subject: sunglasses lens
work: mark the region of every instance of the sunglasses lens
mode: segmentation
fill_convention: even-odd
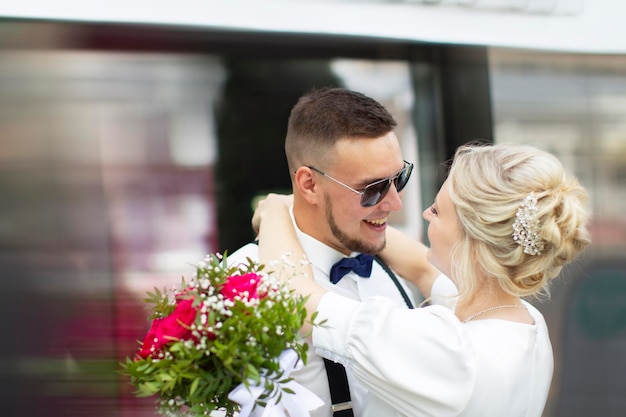
[[[399,192],[406,186],[411,175],[413,167],[413,164],[408,164],[402,171],[394,181],[396,189]]]
[[[386,180],[382,180],[376,183],[369,185],[364,189],[361,200],[361,206],[366,207],[370,207],[377,204],[385,197],[389,190],[392,182],[393,181],[397,191],[400,192],[407,184],[413,169],[413,164],[407,164],[404,168],[395,178],[391,178]]]
[[[370,207],[375,205],[379,203],[385,196],[389,190],[391,185],[391,181],[387,180],[382,181],[368,186],[364,189],[361,200],[361,206],[366,207]]]
[[[363,190],[363,194],[361,197],[361,205],[364,207],[369,207],[374,206],[380,202],[384,198],[391,187],[391,181],[382,181],[375,184],[369,185]]]

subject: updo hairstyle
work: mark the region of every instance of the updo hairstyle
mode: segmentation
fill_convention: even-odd
[[[530,146],[497,144],[493,145],[466,145],[459,148],[454,157],[448,177],[448,192],[454,205],[461,224],[461,240],[453,250],[453,273],[462,296],[474,296],[479,276],[497,280],[498,284],[508,293],[517,296],[549,296],[549,282],[559,275],[563,266],[572,261],[579,255],[590,241],[587,225],[590,215],[587,207],[588,195],[576,178],[566,173],[560,161],[551,154]],[[517,212],[524,200],[532,191],[537,201],[537,233],[543,244],[542,252],[532,255],[524,252],[524,248],[513,239],[513,226]]]

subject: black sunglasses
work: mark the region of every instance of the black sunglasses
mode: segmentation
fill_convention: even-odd
[[[312,170],[326,177],[361,196],[360,204],[364,207],[370,207],[376,205],[385,197],[393,183],[397,191],[400,192],[406,185],[411,175],[414,165],[404,160],[404,167],[398,172],[391,176],[374,182],[365,186],[361,192],[332,177],[313,166],[307,166]]]

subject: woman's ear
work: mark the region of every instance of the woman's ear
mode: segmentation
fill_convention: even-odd
[[[318,204],[319,199],[320,197],[317,185],[317,178],[313,170],[305,166],[301,166],[296,171],[294,175],[294,183],[299,194],[310,204]]]

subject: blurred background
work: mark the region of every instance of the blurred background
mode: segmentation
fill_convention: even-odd
[[[393,225],[425,240],[421,210],[431,203],[446,171],[441,166],[459,145],[475,139],[533,144],[556,154],[591,192],[593,244],[553,287],[551,302],[533,303],[546,314],[554,346],[556,371],[545,417],[626,416],[626,88],[626,34],[619,19],[626,9],[608,0],[344,1],[234,1],[225,6],[213,1],[183,0],[164,6],[143,1],[97,6],[62,0],[53,6],[32,1],[0,6],[0,249],[1,291],[0,395],[2,416],[153,416],[153,400],[134,398],[128,381],[116,374],[119,362],[134,354],[149,325],[142,300],[147,290],[177,285],[181,276],[192,274],[191,264],[213,251],[233,251],[254,238],[250,225],[254,198],[270,191],[289,192],[290,184],[283,148],[288,115],[299,96],[314,87],[342,86],[368,94],[387,106],[399,122],[397,131],[406,159],[418,165],[404,196],[404,209],[392,219]]]

